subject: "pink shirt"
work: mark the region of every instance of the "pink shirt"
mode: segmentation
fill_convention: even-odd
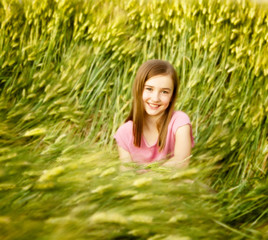
[[[192,133],[192,127],[189,118],[187,114],[181,111],[175,111],[172,117],[168,126],[168,130],[167,134],[166,143],[164,148],[160,153],[158,150],[157,142],[151,146],[148,145],[145,139],[142,134],[141,142],[141,146],[137,148],[134,144],[133,127],[133,122],[129,121],[120,126],[116,133],[114,137],[116,140],[118,145],[130,153],[131,156],[134,161],[140,163],[148,163],[166,158],[167,156],[171,157],[174,156],[175,140],[175,134],[178,128],[184,125],[189,124],[191,128],[191,134],[192,148],[194,145],[194,139]]]

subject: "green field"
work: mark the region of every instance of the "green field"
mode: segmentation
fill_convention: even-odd
[[[268,4],[248,1],[214,0],[200,1],[169,0],[112,0],[0,0],[0,229],[0,240],[23,239],[147,239],[151,240],[240,239],[268,239],[268,118]],[[135,170],[123,173],[119,171],[119,161],[113,136],[118,127],[123,123],[131,107],[131,88],[137,69],[144,61],[155,58],[167,60],[174,65],[180,80],[180,88],[175,109],[185,111],[191,118],[196,145],[193,149],[190,167],[183,171],[168,169],[155,164],[149,165],[147,174],[137,174]]]

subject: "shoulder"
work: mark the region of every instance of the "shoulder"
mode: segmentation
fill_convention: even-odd
[[[171,123],[175,123],[175,122],[179,125],[183,125],[188,124],[190,123],[190,119],[188,115],[185,112],[181,111],[175,111],[173,114],[172,118],[171,119]]]
[[[132,121],[128,121],[120,126],[116,132],[114,136],[115,139],[118,145],[119,146],[123,148],[125,150],[129,152],[130,150],[131,143],[133,138],[133,123]]]
[[[132,138],[133,134],[133,122],[131,121],[127,121],[129,122],[126,122],[119,127],[114,136],[114,137],[117,141],[118,143],[121,142],[127,142]]]
[[[173,115],[170,121],[169,126],[170,130],[175,134],[178,128],[188,124],[191,126],[190,118],[189,117],[185,112],[181,111],[175,111],[173,114]]]
[[[171,119],[169,127],[170,127],[170,132],[171,130],[174,135],[176,134],[176,137],[180,135],[181,137],[182,135],[184,140],[184,136],[190,136],[192,144],[192,148],[194,145],[194,139],[192,131],[192,127],[191,122],[189,117],[185,112],[181,111],[175,111]],[[178,131],[176,130],[181,129]]]
[[[133,123],[132,121],[128,121],[126,122],[119,127],[116,133],[117,135],[117,133],[121,133],[132,132],[133,127]]]

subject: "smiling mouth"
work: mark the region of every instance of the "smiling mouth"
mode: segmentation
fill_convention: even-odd
[[[151,108],[156,109],[160,107],[160,105],[158,104],[147,103]]]

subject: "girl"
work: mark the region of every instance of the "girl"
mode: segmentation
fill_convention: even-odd
[[[124,124],[120,126],[115,135],[118,147],[119,155],[123,163],[134,162],[141,164],[152,163],[150,162],[169,159],[162,165],[166,166],[179,168],[188,166],[191,149],[194,145],[191,125],[188,115],[181,111],[174,111],[174,107],[176,99],[178,86],[178,81],[176,72],[173,67],[169,62],[160,60],[149,60],[141,65],[134,80],[132,92],[133,96],[132,108]]]

